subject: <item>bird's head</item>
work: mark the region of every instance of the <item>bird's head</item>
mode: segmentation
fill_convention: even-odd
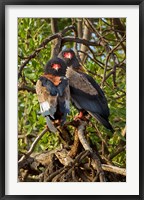
[[[58,56],[60,58],[64,60],[68,67],[71,67],[75,69],[79,69],[81,65],[80,64],[76,56],[74,51],[71,49],[68,49],[61,51]]]
[[[65,62],[61,59],[57,57],[50,59],[46,65],[45,68],[45,74],[51,74],[55,76],[65,76],[67,66]]]

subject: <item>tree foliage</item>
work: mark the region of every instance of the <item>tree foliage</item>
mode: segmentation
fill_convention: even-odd
[[[103,89],[107,98],[110,111],[110,121],[115,131],[113,135],[93,118],[90,118],[85,131],[87,139],[93,148],[97,150],[102,159],[106,161],[109,160],[112,165],[125,168],[126,166],[126,82],[126,18],[97,18],[93,19],[71,18],[59,18],[55,19],[45,18],[19,18],[18,21],[18,99],[18,147],[20,154],[27,153],[38,134],[45,129],[46,122],[42,115],[41,116],[38,100],[35,91],[35,86],[36,82],[43,72],[43,69],[48,60],[55,54],[59,53],[61,49],[69,47],[74,49],[79,59],[87,71],[97,82]],[[48,150],[52,150],[61,146],[61,140],[54,133],[46,132],[35,147],[33,151],[39,153]],[[78,112],[71,104],[71,110],[70,114],[67,118],[67,122],[71,122]],[[71,134],[72,141],[74,137],[74,128],[70,126],[68,130]]]

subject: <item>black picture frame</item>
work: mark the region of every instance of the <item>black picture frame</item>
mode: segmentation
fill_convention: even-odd
[[[143,134],[144,130],[144,125],[143,121],[144,117],[144,91],[143,93],[144,87],[144,58],[143,53],[144,55],[144,0],[91,0],[87,1],[83,0],[68,0],[70,1],[62,0],[20,0],[0,0],[0,58],[0,114],[0,199],[30,199],[60,199],[58,200],[67,199],[75,199],[79,198],[84,199],[129,199],[131,200],[136,199],[144,199],[144,175],[143,171],[144,165],[144,161],[143,157],[144,148],[143,141],[144,143],[144,138]],[[26,196],[20,195],[9,195],[11,196],[5,194],[5,126],[6,122],[5,115],[5,83],[6,79],[5,68],[5,59],[6,55],[5,48],[5,5],[139,5],[139,35],[140,40],[139,44],[140,48],[139,61],[140,65],[139,69],[140,73],[139,78],[139,132],[139,161],[140,159],[139,167],[140,171],[139,182],[139,195],[129,195],[123,196],[125,195],[118,196],[112,195],[106,196],[108,195],[91,195],[93,196],[88,195],[84,196],[82,195],[78,196],[74,195],[66,196],[60,195],[54,196],[56,195],[44,195],[46,196],[41,195],[35,196],[37,195],[24,195]]]

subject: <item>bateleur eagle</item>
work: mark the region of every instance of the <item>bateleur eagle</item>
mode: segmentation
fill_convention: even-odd
[[[52,123],[51,120],[59,120],[62,126],[63,125],[66,119],[67,114],[68,114],[70,109],[69,106],[70,94],[69,87],[68,78],[65,77],[67,67],[65,63],[62,59],[56,57],[50,60],[49,60],[45,67],[44,73],[39,79],[36,84],[36,92],[38,96],[38,100],[40,104],[40,108],[42,115],[47,118],[46,119],[48,127],[52,132],[56,132],[56,129]]]
[[[67,49],[62,51],[61,51],[59,55],[58,56],[66,62],[67,66],[66,76],[69,80],[70,91],[71,99],[73,103],[78,110],[80,110],[80,116],[79,114],[80,118],[85,111],[86,111],[92,116],[98,120],[101,123],[108,129],[114,132],[113,128],[109,122],[109,115],[110,115],[106,97],[105,97],[104,93],[100,87],[94,79],[89,75],[83,72],[82,67],[79,62],[76,56],[74,51],[71,49]]]

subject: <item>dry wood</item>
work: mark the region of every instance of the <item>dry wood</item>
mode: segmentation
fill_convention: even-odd
[[[87,141],[84,135],[85,125],[86,127],[86,122],[81,122],[81,124],[78,128],[78,133],[79,139],[85,150],[88,150],[91,154],[92,160],[91,162],[94,169],[98,171],[100,180],[101,182],[105,182],[105,178],[104,173],[102,169],[100,161],[97,155],[95,154],[90,146]]]
[[[115,173],[120,174],[124,176],[126,176],[126,169],[124,168],[118,168],[120,167],[113,166],[102,164],[102,168],[103,170]]]

